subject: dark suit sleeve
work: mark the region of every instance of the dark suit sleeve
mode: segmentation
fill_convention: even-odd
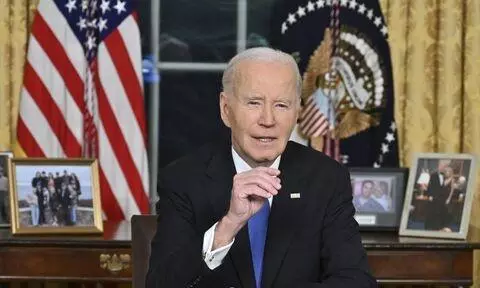
[[[149,268],[146,281],[146,287],[152,288],[155,287],[167,288],[174,287],[199,287],[204,277],[211,273],[204,261],[202,255],[203,233],[198,233],[194,228],[194,215],[190,201],[187,195],[177,192],[160,180],[159,188],[160,200],[157,204],[158,219],[157,230],[151,244],[151,252]]]
[[[348,171],[344,167],[337,169],[335,185],[335,190],[328,204],[323,226],[322,237],[323,246],[321,251],[323,271],[322,279],[322,283],[305,283],[293,286],[304,288],[334,288],[353,287],[357,288],[370,287],[377,287],[376,281],[370,274],[367,261],[366,253],[362,245],[358,225],[353,216],[355,211],[352,201],[352,192],[350,178]]]

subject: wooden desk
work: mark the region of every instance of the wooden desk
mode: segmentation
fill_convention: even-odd
[[[399,237],[394,233],[362,233],[362,239],[363,245],[367,251],[368,261],[372,271],[379,283],[386,284],[438,284],[462,286],[473,285],[473,251],[480,248],[480,243],[470,243],[466,241],[404,237]]]
[[[0,230],[0,281],[33,280],[81,282],[87,281],[92,282],[131,282],[132,269],[131,264],[131,259],[130,222],[116,223],[105,222],[104,227],[104,236],[48,237],[12,236],[9,231]],[[122,263],[120,257],[124,260]]]
[[[105,235],[101,237],[58,237],[54,238],[38,237],[13,237],[7,230],[0,230],[0,281],[37,280],[81,282],[131,282],[132,270],[131,261],[127,258],[131,257],[131,247],[130,222],[122,223],[105,223]],[[473,280],[473,249],[480,249],[480,243],[470,243],[463,241],[456,241],[399,237],[394,233],[387,232],[383,233],[362,233],[363,243],[368,253],[369,263],[375,276],[383,284],[428,284],[471,285]]]

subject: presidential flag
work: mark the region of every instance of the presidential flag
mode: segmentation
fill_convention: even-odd
[[[311,146],[328,154],[348,166],[379,167],[394,167],[399,165],[397,135],[394,113],[394,96],[392,71],[388,38],[388,30],[378,2],[373,0],[320,0],[316,1],[300,0],[287,0],[277,2],[272,23],[271,45],[292,55],[297,59],[303,78],[303,96],[304,112],[313,101],[323,116],[314,121],[310,121],[310,127],[321,126],[325,118],[329,123],[329,133],[325,136],[319,136],[315,129],[303,129],[306,120],[301,118],[299,130],[308,138]]]
[[[28,45],[17,130],[17,143],[27,157],[98,157],[102,208],[106,218],[116,220],[129,219],[134,214],[147,213],[149,209],[148,168],[146,148],[146,129],[142,79],[140,34],[133,0],[40,0],[35,16]]]

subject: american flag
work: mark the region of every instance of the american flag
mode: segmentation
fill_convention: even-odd
[[[329,122],[325,116],[321,111],[322,108],[318,106],[320,105],[315,100],[314,95],[310,95],[303,107],[299,118],[300,122],[299,126],[301,131],[303,135],[309,138],[317,137],[325,135],[328,130],[329,126]]]
[[[116,220],[129,219],[134,214],[147,213],[149,209],[148,186],[148,166],[146,148],[146,132],[141,63],[140,33],[132,0],[40,0],[31,31],[25,67],[17,132],[17,142],[28,157],[98,157],[103,212],[106,218]]]

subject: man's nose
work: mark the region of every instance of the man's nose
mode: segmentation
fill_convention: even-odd
[[[259,124],[263,126],[268,127],[274,126],[276,122],[274,112],[272,108],[266,105],[265,105],[262,111],[262,113],[260,119]]]

